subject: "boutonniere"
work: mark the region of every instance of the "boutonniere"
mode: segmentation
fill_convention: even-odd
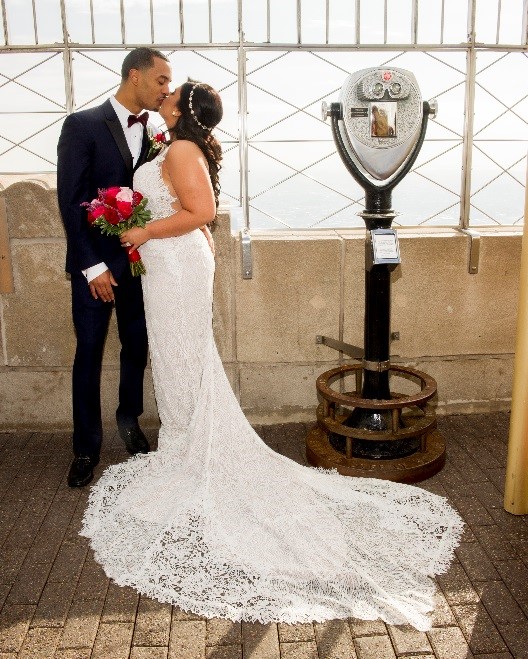
[[[147,154],[147,160],[151,160],[156,156],[166,143],[165,133],[161,132],[156,133],[149,127],[147,129],[149,144],[149,150]]]

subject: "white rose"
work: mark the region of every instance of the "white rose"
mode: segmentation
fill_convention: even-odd
[[[131,203],[133,202],[133,190],[127,187],[122,187],[120,191],[116,196],[116,200]]]

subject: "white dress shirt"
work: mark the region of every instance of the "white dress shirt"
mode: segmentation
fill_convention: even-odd
[[[128,118],[131,112],[120,103],[113,96],[109,99],[115,111],[123,129],[128,146],[133,159],[134,167],[140,155],[143,137],[143,125],[138,122],[134,123],[131,127],[128,127]],[[107,265],[103,261],[82,271],[86,278],[88,283],[108,269]]]

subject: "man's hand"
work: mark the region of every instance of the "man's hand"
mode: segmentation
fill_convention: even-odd
[[[110,270],[106,270],[89,282],[90,291],[94,299],[100,299],[105,302],[114,302],[114,294],[112,286],[116,286],[118,285],[113,276]]]

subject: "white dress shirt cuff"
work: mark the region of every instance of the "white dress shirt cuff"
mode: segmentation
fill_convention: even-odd
[[[83,275],[86,277],[88,284],[96,277],[104,272],[109,269],[104,262],[100,263],[90,267],[85,270],[82,270]]]

